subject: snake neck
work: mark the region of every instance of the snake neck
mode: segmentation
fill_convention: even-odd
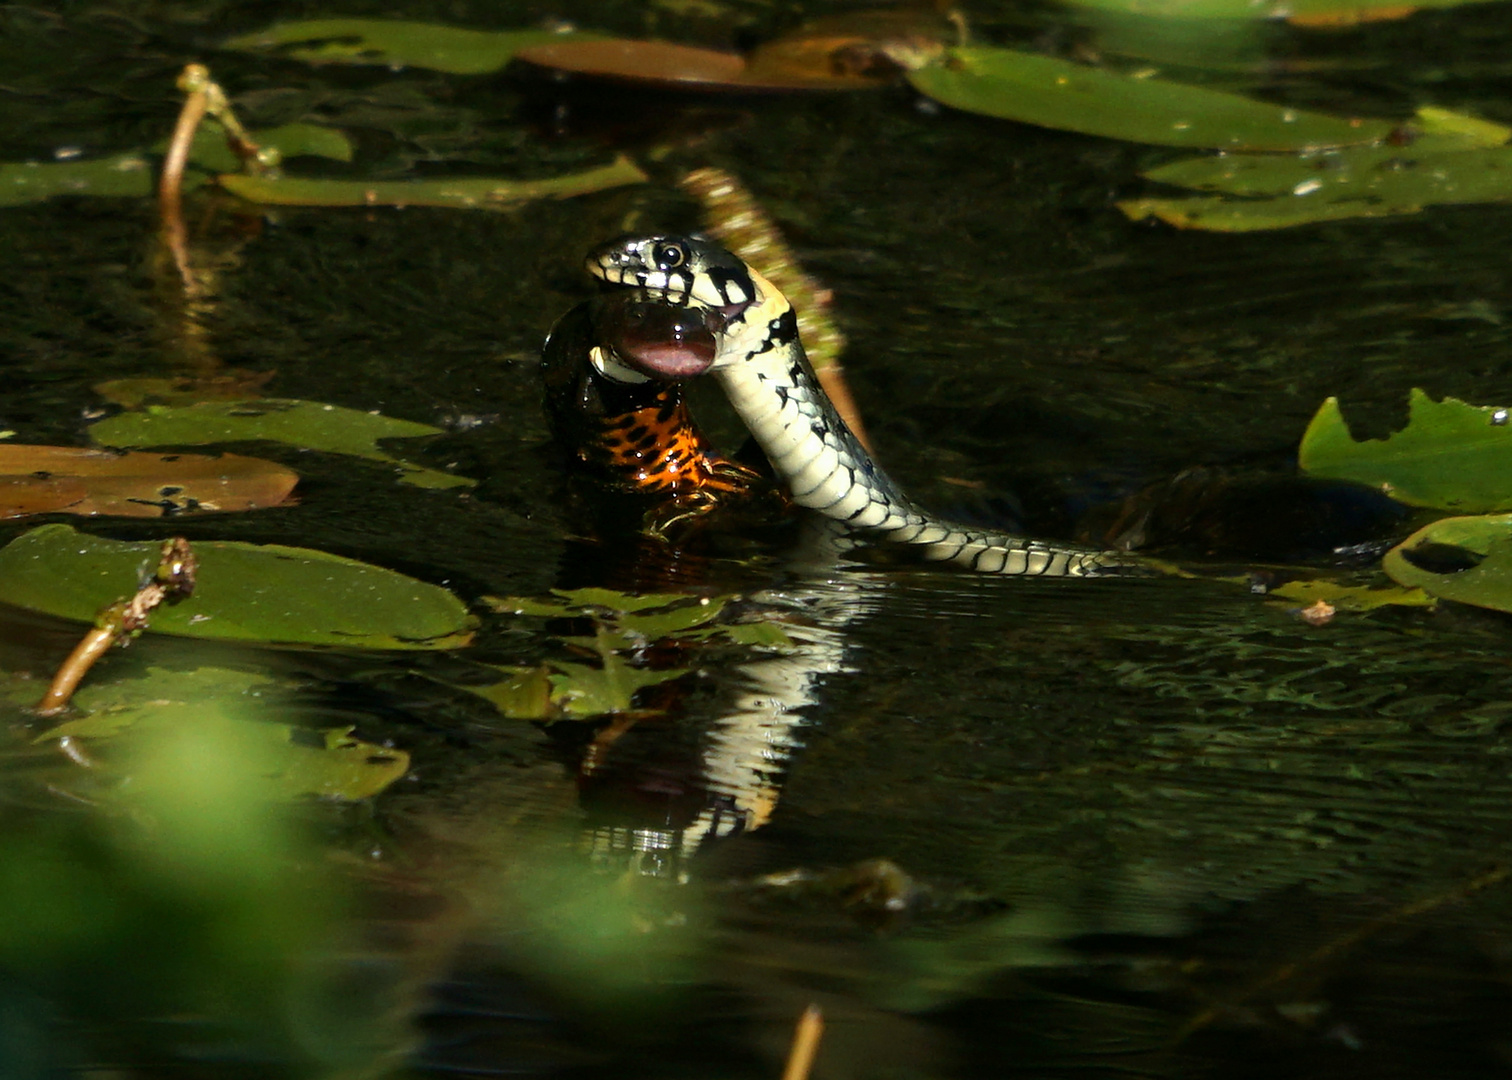
[[[712,372],[780,477],[788,484],[794,502],[842,523],[855,532],[912,547],[925,560],[955,563],[982,572],[1025,575],[1086,576],[1123,572],[1133,563],[1110,552],[1051,543],[961,525],[937,517],[912,500],[871,456],[836,411],[815,374],[799,339],[795,314],[783,294],[753,269],[750,274],[757,298],[727,334],[727,342]]]
[[[718,381],[796,503],[841,523],[853,533],[908,546],[926,560],[956,563],[983,572],[1015,575],[1082,576],[1144,571],[1144,563],[1109,552],[1034,540],[960,525],[935,516],[912,501],[872,458],[837,413],[817,379],[800,342],[795,313],[781,290],[730,252],[706,241],[683,236],[630,236],[603,245],[588,256],[587,270],[621,296],[624,310],[654,311],[654,305],[665,305],[650,334],[636,330],[618,354],[649,376],[681,377],[707,369]]]

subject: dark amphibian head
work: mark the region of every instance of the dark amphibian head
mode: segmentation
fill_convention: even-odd
[[[644,376],[660,380],[680,380],[703,374],[715,361],[719,349],[715,335],[724,328],[724,318],[717,312],[700,306],[682,307],[636,299],[634,294],[626,293],[622,296],[605,296],[597,306],[595,323],[601,336],[600,343],[609,349],[619,361]]]

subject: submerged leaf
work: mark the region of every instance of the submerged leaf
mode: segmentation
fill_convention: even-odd
[[[190,600],[154,611],[151,631],[199,638],[264,643],[340,646],[369,649],[448,649],[468,644],[474,622],[459,599],[446,590],[376,566],[314,550],[274,545],[199,541],[194,548],[199,564],[196,590]],[[54,524],[31,530],[0,550],[0,601],[45,614],[92,622],[100,608],[133,590],[143,569],[157,564],[161,542],[120,542],[79,532],[66,525]]]
[[[285,501],[298,481],[298,473],[275,463],[228,453],[217,457],[190,454],[118,453],[85,448],[0,444],[0,519],[47,512],[152,517],[188,512],[235,511],[277,506]]]
[[[439,180],[379,181],[258,177],[232,173],[219,178],[220,185],[242,199],[265,205],[345,206],[427,206],[457,209],[505,210],[526,202],[547,198],[566,198],[647,181],[647,175],[625,156],[608,165],[546,180],[514,180],[473,177]]]
[[[1420,530],[1384,556],[1383,567],[1391,578],[1403,586],[1419,587],[1436,596],[1454,601],[1512,612],[1512,514],[1445,518]]]
[[[1408,426],[1385,439],[1355,441],[1344,422],[1336,398],[1327,398],[1307,428],[1299,452],[1300,467],[1311,475],[1370,484],[1406,505],[1465,511],[1491,511],[1512,508],[1512,430],[1507,409],[1475,406],[1450,398],[1435,403],[1419,388],[1410,393]]]
[[[1370,143],[1386,138],[1393,126],[1383,121],[1339,118],[1277,105],[1206,88],[1128,76],[1054,58],[998,48],[976,47],[950,50],[944,63],[912,70],[908,77],[918,91],[957,109],[1055,128],[1141,143],[1234,150],[1292,150]]]
[[[369,19],[324,19],[281,23],[257,32],[236,36],[223,42],[223,48],[245,51],[268,52],[314,63],[366,64],[393,67],[415,66],[457,74],[480,74],[501,70],[521,48],[564,40],[592,40],[599,35],[545,30],[485,31],[412,21]]]
[[[141,412],[125,412],[96,423],[90,429],[91,439],[103,446],[178,446],[260,441],[270,441],[306,449],[364,458],[396,466],[402,481],[428,488],[467,486],[475,481],[409,463],[381,451],[376,444],[381,439],[426,437],[443,433],[440,428],[327,404],[289,399],[261,399],[236,402],[203,402],[185,406],[151,406]]]

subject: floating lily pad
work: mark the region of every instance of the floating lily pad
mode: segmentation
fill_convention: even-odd
[[[609,164],[577,173],[541,180],[515,180],[473,177],[440,180],[380,181],[293,178],[229,174],[219,177],[219,185],[241,198],[264,205],[341,206],[430,206],[442,208],[504,210],[538,199],[571,197],[647,181],[647,175],[625,156]]]
[[[167,148],[162,142],[149,151],[137,150],[98,159],[0,164],[0,206],[23,205],[62,195],[82,195],[104,197],[144,197],[152,193],[156,183],[155,159]],[[350,162],[352,145],[341,131],[307,124],[293,124],[251,134],[260,145],[275,148],[283,159],[309,155]],[[206,119],[194,137],[182,186],[187,191],[206,183],[211,175],[240,168],[240,161],[227,146],[223,128],[211,119]]]
[[[335,63],[403,67],[412,66],[458,74],[482,74],[502,70],[521,48],[566,40],[592,40],[600,35],[579,32],[567,33],[546,30],[483,31],[412,21],[365,19],[324,19],[281,23],[260,31],[234,37],[222,42],[224,48],[251,52],[275,52],[281,56],[313,63]]]
[[[1344,422],[1336,398],[1327,398],[1307,428],[1298,454],[1301,468],[1313,476],[1355,481],[1373,486],[1406,505],[1463,511],[1485,512],[1512,508],[1512,429],[1507,408],[1473,406],[1449,397],[1436,403],[1421,389],[1411,391],[1408,422],[1406,428],[1383,439],[1355,441]]]
[[[1417,9],[1436,9],[1488,1],[1484,0],[1427,0],[1406,4],[1399,0],[1354,0],[1197,0],[1070,0],[1075,6],[1095,8],[1153,17],[1196,19],[1230,19],[1253,20],[1287,19],[1307,23],[1322,23],[1325,16],[1330,16],[1333,25],[1346,25],[1376,19],[1404,17]]]
[[[276,798],[315,796],[353,801],[373,797],[408,771],[408,753],[360,741],[346,728],[304,728],[271,721],[282,706],[283,688],[267,675],[240,670],[210,667],[187,672],[150,668],[144,677],[87,684],[73,698],[73,709],[84,713],[35,737],[41,743],[64,737],[99,744],[172,728],[200,729],[221,724],[233,726],[243,738],[255,740],[257,751],[248,765],[265,796]]]
[[[809,71],[771,58],[754,65],[740,54],[653,40],[610,39],[583,41],[555,41],[520,50],[519,60],[558,71],[604,79],[687,90],[749,92],[851,89],[875,85],[875,80],[857,78],[830,71]]]
[[[1407,606],[1412,607],[1431,606],[1435,600],[1419,587],[1349,585],[1326,580],[1298,581],[1286,583],[1270,591],[1267,596],[1297,606],[1305,606],[1321,600],[1341,610],[1350,611],[1369,611],[1385,606]]]
[[[1393,125],[1383,121],[1333,117],[1199,87],[1125,75],[1049,57],[996,48],[974,47],[949,50],[943,62],[911,71],[908,77],[918,91],[954,108],[1049,127],[1141,143],[1233,150],[1295,150],[1369,143],[1388,137]]]
[[[196,591],[190,600],[152,612],[151,631],[207,639],[374,649],[445,649],[462,647],[471,641],[473,622],[462,602],[447,590],[369,564],[313,550],[277,545],[200,541],[193,546],[199,563]],[[0,602],[60,617],[92,623],[99,608],[135,590],[141,574],[159,561],[160,541],[123,542],[85,534],[59,523],[31,530],[0,550]]]
[[[1443,599],[1512,612],[1512,515],[1458,517],[1442,519],[1417,532],[1385,555],[1382,566],[1391,578],[1403,586],[1420,588]],[[1456,551],[1464,558],[1454,558]]]
[[[1321,221],[1414,214],[1431,205],[1512,202],[1512,147],[1469,149],[1434,149],[1438,142],[1425,148],[1362,148],[1304,159],[1271,158],[1243,155],[1176,163],[1146,174],[1150,179],[1241,196],[1268,196],[1250,199],[1213,197],[1136,199],[1119,202],[1120,209],[1133,220],[1154,217],[1178,227],[1233,232],[1289,227]]]
[[[426,488],[442,488],[472,485],[476,481],[412,464],[379,450],[378,440],[393,438],[420,438],[443,433],[436,427],[322,403],[285,399],[263,399],[237,402],[214,401],[182,406],[150,406],[142,412],[124,412],[92,425],[89,436],[99,445],[120,447],[180,446],[262,441],[271,441],[310,450],[355,456],[396,466],[402,481]]]
[[[235,511],[277,506],[284,502],[298,481],[298,473],[275,463],[232,454],[217,456],[136,452],[120,453],[84,448],[0,444],[0,519],[47,512],[147,517],[188,512]]]

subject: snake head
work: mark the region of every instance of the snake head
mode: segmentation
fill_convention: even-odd
[[[729,321],[760,299],[750,271],[742,261],[718,245],[692,237],[668,234],[644,236],[630,234],[593,249],[587,260],[587,270],[608,285],[635,288],[645,299],[679,307],[698,306],[714,310]]]

